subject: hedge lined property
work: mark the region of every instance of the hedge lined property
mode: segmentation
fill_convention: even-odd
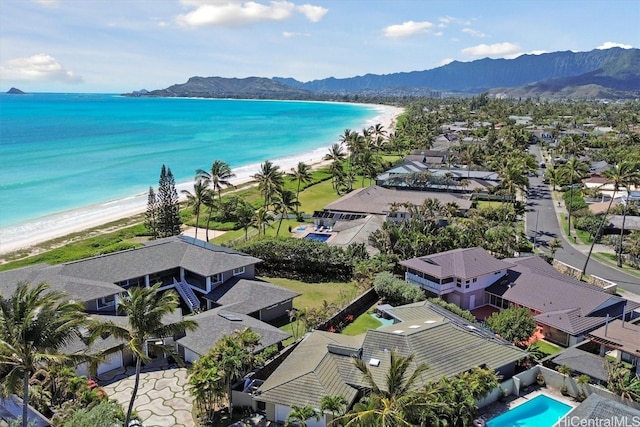
[[[324,243],[304,239],[284,238],[266,238],[261,240],[251,241],[234,248],[264,261],[257,265],[257,274],[270,277],[282,277],[314,281],[349,281],[353,275],[353,257],[340,247],[329,246]]]

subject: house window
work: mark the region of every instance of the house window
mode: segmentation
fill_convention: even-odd
[[[243,266],[244,267],[237,268],[233,270],[233,276],[236,276],[244,273],[245,271],[245,267]]]
[[[473,280],[473,283],[475,283],[477,282],[477,278],[473,278],[472,282]]]
[[[462,283],[458,282],[456,284],[457,287],[461,288],[461,284]]]
[[[468,289],[470,285],[468,284],[466,284],[465,287],[465,289]]]
[[[211,283],[213,284],[222,282],[223,275],[221,274],[223,273],[219,273],[212,276],[211,277]]]
[[[112,295],[104,297],[98,299],[98,308],[104,308],[112,306],[116,305],[115,304],[115,295]]]

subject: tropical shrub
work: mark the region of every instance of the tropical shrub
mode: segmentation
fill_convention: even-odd
[[[377,274],[374,280],[373,285],[376,292],[387,303],[393,306],[397,306],[425,300],[426,298],[423,290],[418,286],[399,279],[389,272],[382,272]]]
[[[432,303],[435,304],[461,317],[470,322],[475,322],[477,321],[474,315],[470,311],[462,309],[453,303],[449,303],[445,301],[440,298],[434,298],[436,297],[427,299]]]
[[[535,330],[536,326],[536,322],[530,315],[529,309],[525,307],[521,308],[516,308],[512,307],[492,314],[486,321],[487,326],[496,333],[506,340],[516,344],[520,343],[529,339]]]
[[[240,245],[236,249],[263,260],[263,262],[257,265],[258,274],[266,276],[274,276],[313,281],[346,281],[351,279],[353,274],[353,261],[347,252],[341,248],[327,245],[321,242],[317,242],[304,239],[284,238],[267,238],[254,241],[250,241]]]

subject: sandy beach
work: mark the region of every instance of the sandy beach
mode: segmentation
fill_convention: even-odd
[[[89,206],[48,216],[17,226],[0,229],[0,255],[31,247],[50,240],[106,224],[110,222],[142,213],[146,210],[147,193],[140,193],[127,198]],[[338,140],[336,135],[336,140],[329,143],[324,147],[299,155],[278,159],[269,159],[275,164],[279,166],[281,170],[287,173],[300,162],[304,162],[316,168],[325,164],[323,159],[330,145]],[[382,124],[386,130],[395,127],[395,119],[403,112],[402,108],[383,105],[378,105],[379,114],[365,124],[365,128],[375,124]],[[259,171],[260,164],[255,164],[234,169],[233,173],[237,176],[231,181],[235,185],[247,184],[252,181],[251,176]],[[175,184],[179,195],[182,190],[193,191],[193,181]]]

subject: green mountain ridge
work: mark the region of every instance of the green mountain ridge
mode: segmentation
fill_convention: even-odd
[[[332,77],[308,82],[301,82],[289,77],[251,77],[242,79],[215,77],[191,77],[186,83],[173,85],[165,89],[128,94],[132,96],[143,96],[284,99],[334,99],[344,96],[432,96],[434,91],[467,94],[475,94],[486,91],[513,96],[560,98],[637,98],[640,94],[640,49],[613,48],[586,52],[558,52],[536,55],[523,55],[514,59],[483,59],[470,62],[454,62],[431,70],[395,73],[384,75],[369,74],[342,79]]]

